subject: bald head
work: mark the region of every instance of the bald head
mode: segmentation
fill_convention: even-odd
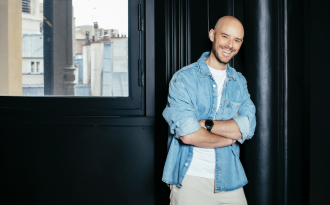
[[[228,26],[228,24],[234,27],[242,32],[244,36],[244,28],[241,22],[236,18],[232,16],[224,16],[220,18],[217,22],[214,28],[215,32],[217,32],[221,27],[226,26],[224,27]]]
[[[210,55],[208,59],[208,65],[214,68],[222,70],[226,68],[226,66],[229,62],[238,52],[243,42],[244,34],[244,30],[243,26],[239,20],[234,17],[230,16],[224,16],[218,20],[214,28],[210,30],[209,35],[210,40],[213,42],[211,51]]]

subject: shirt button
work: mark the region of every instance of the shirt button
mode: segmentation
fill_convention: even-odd
[[[213,108],[214,112],[216,109],[217,108]]]
[[[214,87],[216,87],[215,83],[213,86]]]
[[[188,163],[185,163],[185,166],[188,166]]]

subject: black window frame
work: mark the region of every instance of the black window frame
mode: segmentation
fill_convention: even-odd
[[[128,37],[129,51],[129,97],[104,97],[84,96],[85,97],[74,96],[0,96],[0,113],[5,114],[32,115],[77,116],[150,116],[154,115],[154,54],[154,47],[154,12],[153,8],[154,4],[154,0],[129,0],[129,33]],[[48,4],[44,3],[44,13],[48,12],[49,15],[47,19],[51,22],[52,18],[53,8],[51,3]],[[145,20],[147,15],[151,16],[149,20]],[[48,39],[45,35],[44,40]],[[145,54],[148,49],[148,55]],[[51,58],[50,62],[54,61]],[[47,66],[45,61],[44,66]],[[148,105],[148,110],[145,109]]]

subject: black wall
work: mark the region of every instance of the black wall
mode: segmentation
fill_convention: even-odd
[[[155,204],[154,177],[154,164],[155,158],[154,151],[154,117],[128,117],[122,118],[50,116],[29,116],[1,115],[0,127],[1,131],[1,158],[2,172],[1,185],[3,189],[1,200],[1,204],[151,204]]]
[[[153,175],[153,163],[154,159],[153,138],[153,126],[95,126],[67,125],[63,126],[57,125],[12,125],[1,126],[2,135],[1,140],[3,178],[2,182],[3,190],[1,200],[3,204],[109,204],[113,203],[120,204],[154,204]],[[128,198],[127,194],[133,187],[134,190]]]
[[[310,188],[310,204],[328,204],[328,195],[330,190],[329,186],[330,180],[330,152],[329,150],[330,140],[328,132],[329,122],[330,108],[328,104],[329,100],[329,88],[330,90],[329,79],[330,74],[329,57],[330,39],[327,37],[323,38],[324,35],[328,35],[330,32],[330,18],[329,13],[330,5],[329,1],[316,0],[314,1],[310,1],[310,5],[309,9],[311,18],[310,19],[310,39],[311,39],[309,56],[310,60],[310,93],[310,126],[311,130],[310,145]]]

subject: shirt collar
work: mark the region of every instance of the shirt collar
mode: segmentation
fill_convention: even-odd
[[[207,58],[210,54],[210,52],[204,52],[197,62],[200,74],[200,77],[206,77],[210,75],[211,77],[212,75],[209,69],[207,63],[206,65],[205,58]],[[236,78],[234,73],[233,71],[233,67],[232,69],[228,63],[227,66],[226,71],[228,79],[232,79],[231,78],[236,81]]]

